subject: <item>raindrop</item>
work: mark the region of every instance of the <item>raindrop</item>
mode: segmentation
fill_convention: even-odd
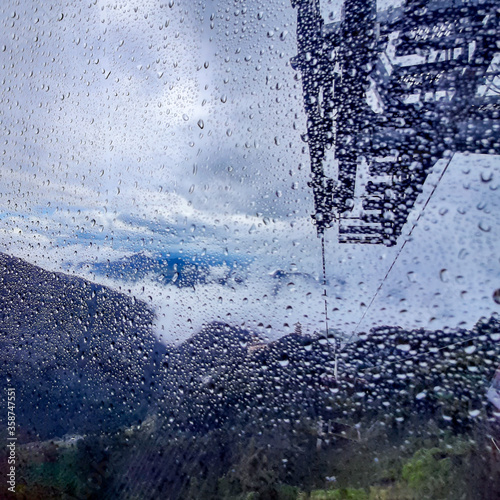
[[[476,350],[476,346],[472,345],[467,347],[463,350],[468,354],[471,354],[475,352]]]
[[[397,348],[398,349],[404,352],[406,352],[410,351],[411,347],[409,344],[400,344],[396,346]]]
[[[492,181],[493,177],[493,172],[489,171],[489,172],[482,171],[484,172],[481,172],[481,181],[485,183],[488,183]]]
[[[479,229],[484,232],[490,232],[491,230],[491,226],[483,221],[480,221],[478,225]]]

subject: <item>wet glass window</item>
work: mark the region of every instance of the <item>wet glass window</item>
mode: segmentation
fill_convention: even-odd
[[[496,0],[144,0],[114,1],[6,0],[0,4],[0,362],[2,405],[0,411],[0,498],[40,499],[195,500],[495,500],[500,495],[500,8]]]

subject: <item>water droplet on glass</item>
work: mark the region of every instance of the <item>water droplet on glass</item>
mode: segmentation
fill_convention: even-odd
[[[467,354],[471,354],[475,352],[476,350],[476,346],[472,345],[471,346],[467,346],[464,350]]]
[[[483,171],[482,173],[481,171],[481,181],[485,183],[489,183],[493,178],[493,172],[489,171],[487,172]]]
[[[491,230],[491,226],[483,221],[480,221],[478,225],[479,229],[484,232],[490,232]]]
[[[416,279],[415,274],[413,271],[411,271],[407,273],[407,277],[409,282],[412,283],[416,283]]]

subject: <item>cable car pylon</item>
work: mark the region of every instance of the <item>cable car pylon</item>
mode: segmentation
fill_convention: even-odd
[[[298,54],[292,60],[292,66],[301,74],[308,133],[303,138],[308,143],[311,168],[311,186],[314,198],[315,212],[312,216],[320,238],[329,227],[338,226],[338,243],[395,245],[429,173],[436,161],[455,152],[500,154],[500,107],[498,50],[500,7],[498,2],[474,0],[408,0],[399,8],[377,12],[375,0],[345,0],[341,21],[327,24],[322,18],[319,0],[292,0],[292,6],[297,9],[297,34]]]

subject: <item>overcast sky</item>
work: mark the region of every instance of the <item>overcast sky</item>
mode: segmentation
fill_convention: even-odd
[[[323,327],[320,242],[310,221],[313,206],[309,180],[309,154],[301,138],[306,129],[301,83],[288,61],[296,54],[296,13],[287,1],[254,1],[134,0],[111,4],[102,0],[80,2],[9,0],[0,5],[3,26],[1,32],[2,96],[0,116],[3,137],[0,188],[0,244],[3,251],[47,268],[78,274],[147,300],[157,312],[156,332],[167,341],[180,341],[198,330],[205,321],[222,320],[252,328],[272,339],[291,331],[298,320],[308,333]],[[499,226],[500,161],[498,157],[455,154],[426,209],[358,330],[382,324],[434,328],[468,326],[500,309],[491,296],[500,285]],[[245,283],[224,286],[213,283],[193,289],[159,286],[148,280],[133,284],[102,279],[78,264],[118,259],[140,251],[249,257],[251,262]],[[395,247],[338,245],[334,229],[327,233],[327,267],[330,325],[351,333],[359,323],[405,238]],[[409,233],[446,164],[440,161],[429,178],[405,231]],[[271,273],[279,268],[294,273],[288,282],[277,284]],[[339,3],[324,3],[324,15],[338,16]]]

